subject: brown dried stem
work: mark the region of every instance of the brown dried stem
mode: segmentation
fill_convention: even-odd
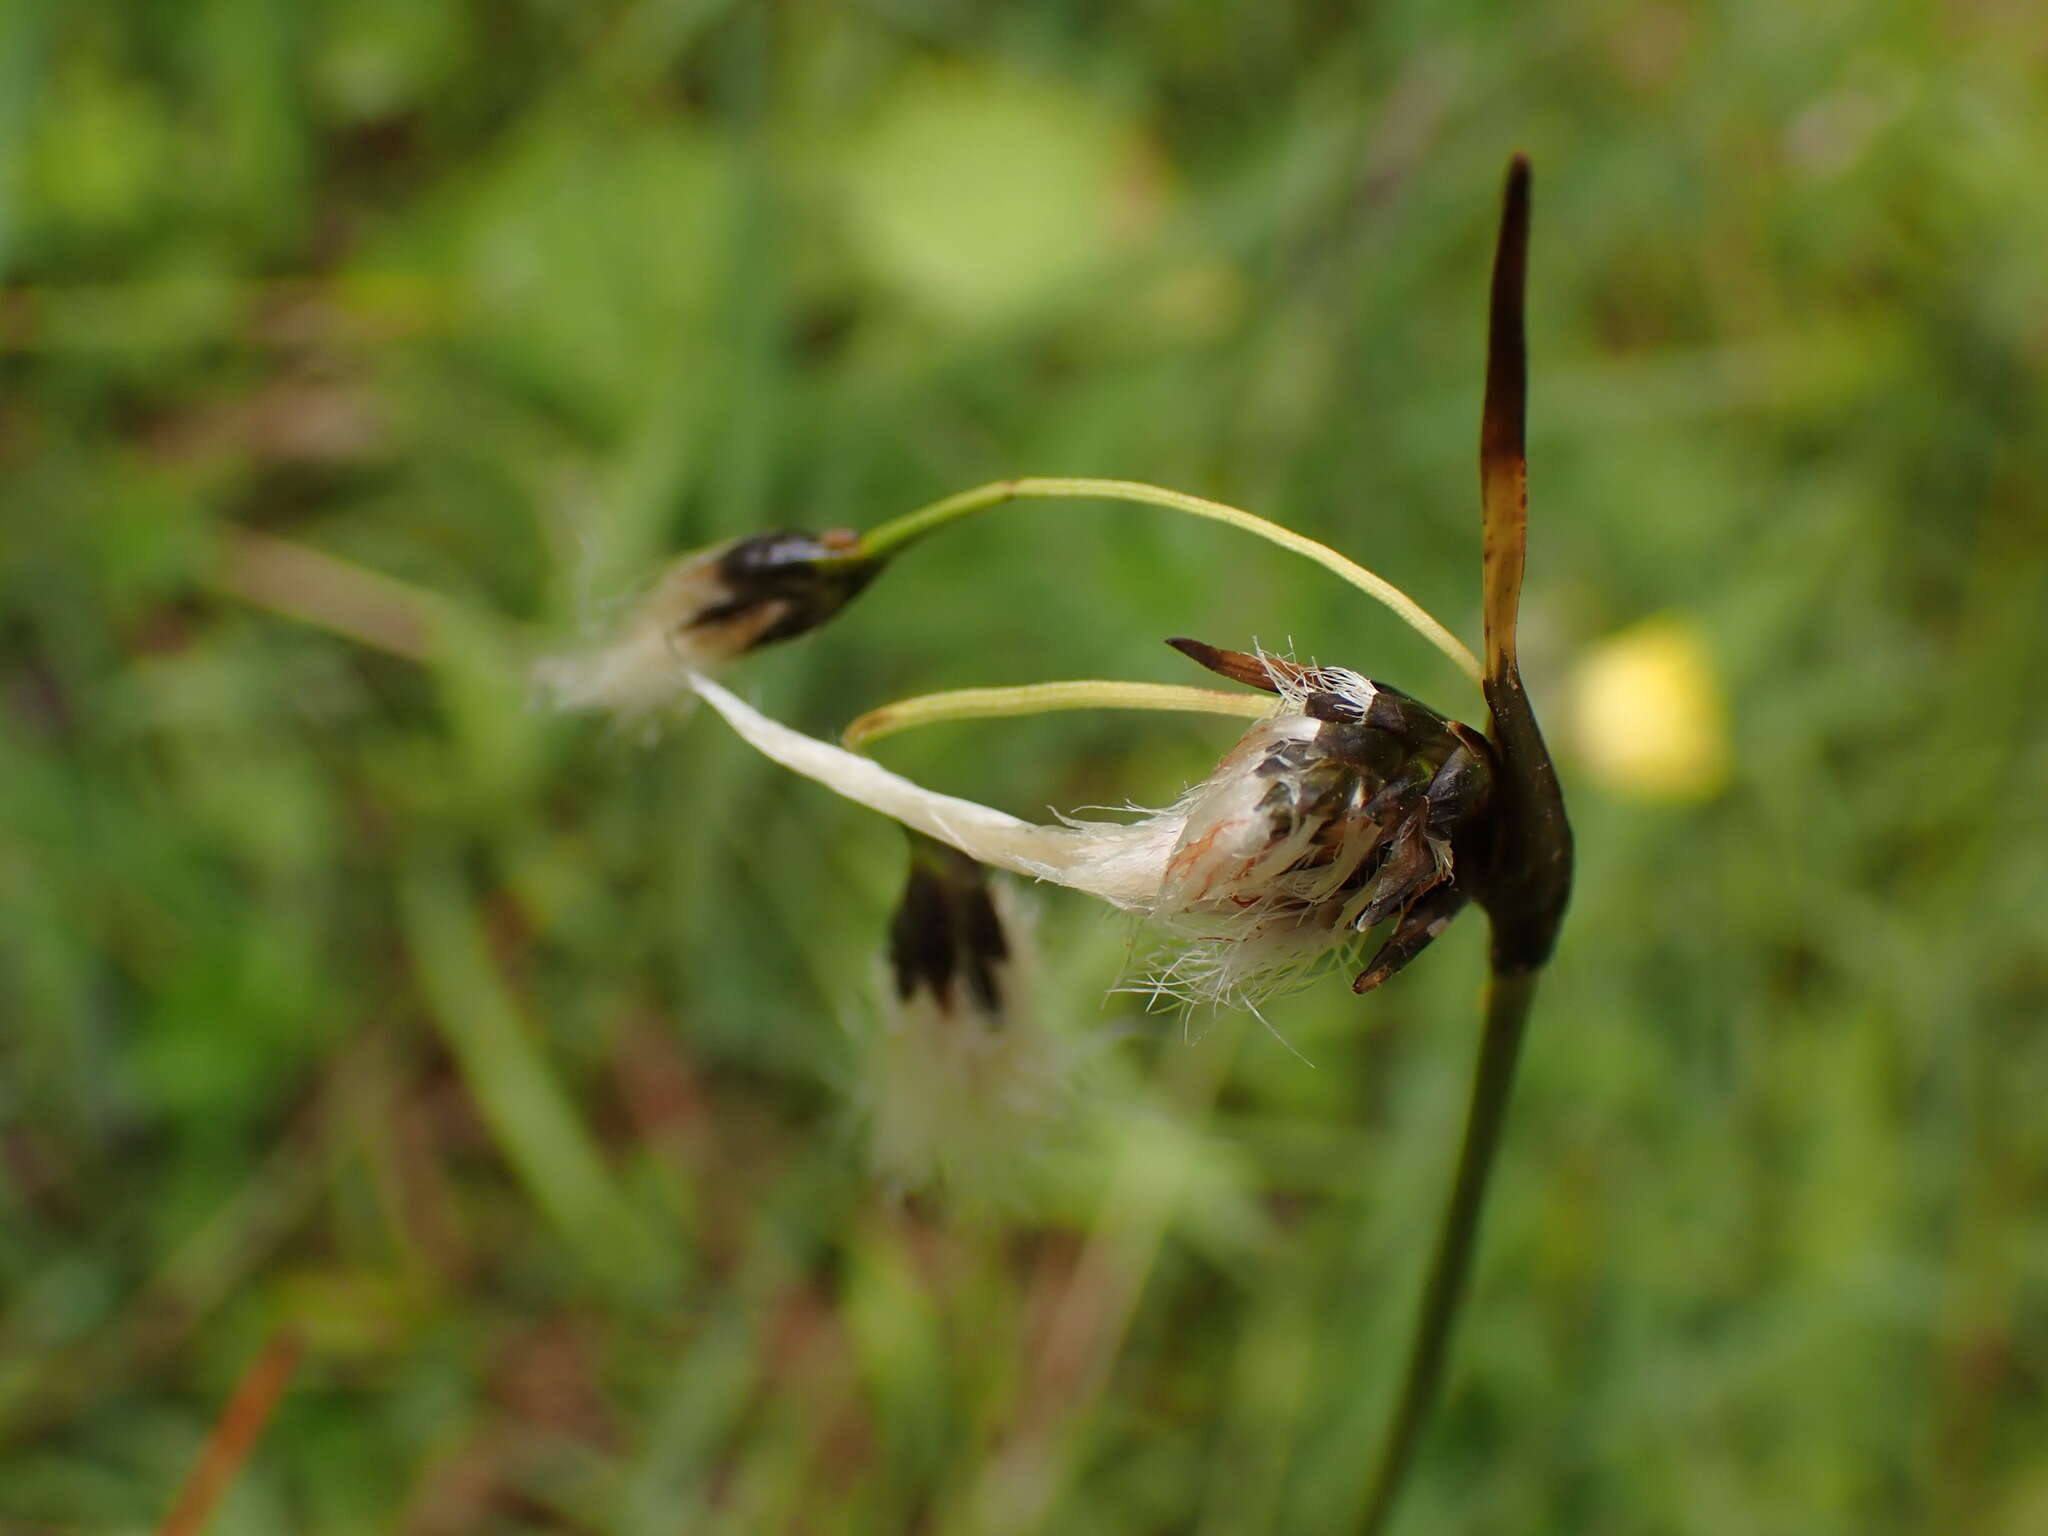
[[[172,1508],[159,1529],[159,1536],[196,1536],[205,1529],[269,1423],[295,1371],[303,1349],[297,1330],[287,1327],[276,1332],[240,1378]]]

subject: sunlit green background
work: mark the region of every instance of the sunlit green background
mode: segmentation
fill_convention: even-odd
[[[756,762],[707,714],[656,741],[533,709],[506,650],[574,637],[672,551],[761,526],[858,526],[1012,473],[1138,477],[1254,507],[1368,560],[1471,636],[1477,613],[1476,439],[1485,267],[1508,152],[1536,161],[1528,676],[1557,738],[1582,844],[1578,898],[1532,1036],[1453,1376],[1404,1513],[1411,1532],[2032,1533],[2048,1529],[2048,278],[2048,20],[2029,4],[1211,4],[188,0],[160,5],[10,0],[0,35],[0,1532],[136,1532],[162,1518],[238,1374],[281,1326],[304,1330],[306,1357],[217,1531],[1330,1533],[1355,1517],[1455,1146],[1485,953],[1477,916],[1370,1000],[1332,978],[1254,1020],[1148,1014],[1119,994],[1127,929],[1066,892],[1041,900],[1046,1005],[1079,1056],[1082,1109],[1014,1207],[889,1198],[865,1172],[861,1043],[903,850],[888,824]],[[1321,573],[1219,530],[1138,508],[1044,503],[993,516],[912,555],[829,631],[736,668],[731,681],[781,717],[821,733],[902,692],[1065,675],[1199,681],[1161,637],[1294,647],[1472,712],[1470,685],[1405,630]],[[904,772],[1017,811],[1167,800],[1231,739],[1228,722],[1094,715],[935,730],[881,749]],[[1676,797],[1606,767],[1575,705],[1617,636],[1648,619],[1696,648],[1725,704],[1726,777]],[[257,530],[439,594],[451,607],[426,668],[258,609],[228,592],[239,530]]]

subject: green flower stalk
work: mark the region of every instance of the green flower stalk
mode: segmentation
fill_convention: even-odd
[[[688,696],[690,676],[716,670],[761,647],[809,632],[837,615],[894,560],[933,534],[982,511],[1016,501],[1086,499],[1151,505],[1231,526],[1316,562],[1387,607],[1479,682],[1480,662],[1444,626],[1388,581],[1314,540],[1234,507],[1138,482],[1037,476],[1001,481],[956,494],[862,534],[840,530],[817,535],[788,530],[745,536],[678,557],[608,634],[589,647],[542,659],[533,670],[536,683],[557,707],[638,718]],[[1072,697],[1047,707],[1190,708],[1240,714],[1242,709],[1182,692],[1172,701],[1155,689],[1151,702],[1129,703],[1149,687],[1137,683],[1122,700]]]
[[[1452,1331],[1466,1293],[1480,1217],[1539,973],[1555,946],[1570,892],[1574,846],[1557,776],[1518,671],[1517,624],[1526,553],[1526,349],[1524,316],[1530,204],[1530,165],[1518,155],[1509,167],[1490,292],[1487,372],[1480,445],[1483,522],[1483,603],[1486,663],[1483,681],[1497,774],[1490,829],[1469,873],[1471,890],[1491,921],[1491,967],[1482,1037],[1458,1168],[1420,1306],[1406,1371],[1369,1489],[1361,1529],[1374,1534],[1387,1526],[1443,1379]]]

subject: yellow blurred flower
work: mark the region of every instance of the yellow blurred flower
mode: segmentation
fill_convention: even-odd
[[[1682,616],[1664,615],[1645,620],[1600,642],[1577,668],[1572,689],[1574,728],[1579,755],[1602,786],[1628,797],[1663,802],[1704,800],[1718,793],[1727,783],[1730,754],[1725,696],[1697,628]]]

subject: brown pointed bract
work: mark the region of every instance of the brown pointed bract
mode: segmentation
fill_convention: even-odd
[[[1280,693],[1282,680],[1301,687],[1320,687],[1317,669],[1302,667],[1282,659],[1221,648],[1186,637],[1169,638],[1166,643],[1210,671],[1227,678],[1272,693]]]
[[[1490,855],[1472,890],[1493,923],[1493,969],[1502,973],[1532,970],[1549,958],[1570,892],[1573,842],[1553,764],[1527,699],[1518,664],[1516,632],[1526,547],[1526,350],[1524,313],[1530,209],[1530,168],[1519,154],[1509,168],[1491,286],[1488,359],[1480,448],[1483,514],[1484,684],[1498,769],[1496,826]]]

